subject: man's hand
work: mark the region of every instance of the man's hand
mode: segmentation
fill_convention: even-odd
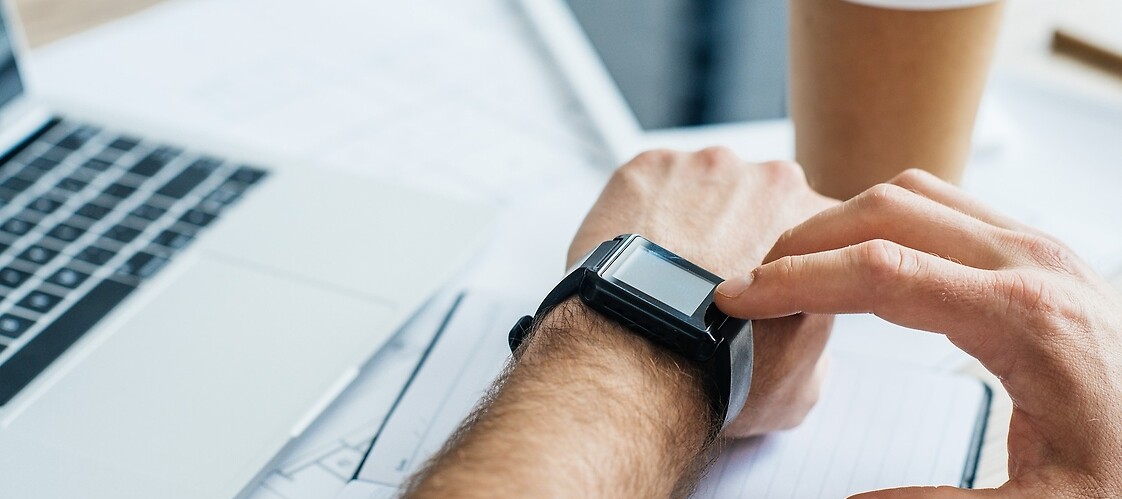
[[[837,202],[814,193],[808,186],[799,166],[785,161],[750,165],[723,148],[711,148],[693,154],[654,150],[640,155],[617,171],[586,218],[569,251],[569,265],[598,244],[624,233],[637,233],[725,278],[744,274],[764,261],[764,256],[784,231]],[[796,426],[816,402],[825,364],[822,355],[831,323],[831,317],[802,315],[755,323],[755,367],[750,394],[743,412],[725,433],[736,438]]]
[[[768,258],[779,258],[719,287],[718,305],[729,314],[746,317],[780,317],[798,313],[828,314],[870,312],[897,324],[943,334],[1000,378],[1015,404],[1009,431],[1009,480],[995,495],[1015,497],[1122,497],[1122,297],[1058,241],[989,210],[954,187],[924,173],[911,170],[809,220],[783,235]],[[994,491],[967,491],[951,488],[925,488],[872,493],[864,497],[945,497],[994,495]]]
[[[407,497],[684,497],[691,493],[707,461],[714,429],[700,368],[586,308],[578,299],[570,299],[540,318],[493,391],[438,454],[409,482]],[[787,163],[746,164],[724,149],[710,149],[693,154],[662,152],[645,153],[618,170],[581,228],[570,251],[570,262],[599,243],[623,233],[639,233],[721,275],[739,275],[755,267],[782,232],[833,202],[810,191],[798,166]],[[816,368],[828,334],[829,319],[824,316],[805,316],[757,324],[757,360],[749,406],[734,434],[749,434],[798,424],[817,397]]]

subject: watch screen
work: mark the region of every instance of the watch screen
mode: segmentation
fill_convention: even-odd
[[[645,250],[637,250],[630,253],[612,266],[611,276],[627,284],[673,308],[687,316],[691,316],[705,300],[713,289],[715,284],[655,254]]]

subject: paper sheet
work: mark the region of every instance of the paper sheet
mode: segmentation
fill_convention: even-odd
[[[547,61],[527,40],[526,27],[508,3],[490,0],[429,0],[421,2],[365,2],[326,0],[310,4],[297,0],[172,1],[76,38],[55,43],[36,52],[30,73],[36,91],[57,102],[110,111],[127,121],[154,122],[198,136],[213,137],[308,165],[333,167],[458,195],[504,200],[534,193],[568,170],[581,168],[604,151],[582,123],[583,115]],[[74,75],[82,75],[82,85],[71,85]]]
[[[498,301],[485,295],[468,294],[463,299],[403,397],[376,438],[366,462],[358,475],[362,480],[389,486],[398,486],[440,448],[489,388],[510,357],[505,335],[518,318],[533,307],[532,302],[515,300]]]
[[[725,449],[709,475],[703,481],[694,498],[760,497],[765,498],[835,498],[869,490],[908,485],[961,485],[967,455],[972,449],[972,437],[984,399],[984,389],[978,381],[962,377],[880,365],[842,356],[832,367],[823,398],[798,428],[760,438],[735,442]]]
[[[986,401],[984,389],[979,381],[964,377],[896,367],[849,356],[839,356],[832,365],[822,398],[803,424],[793,430],[728,444],[696,493],[695,498],[763,497],[839,497],[855,492],[905,485],[961,485],[970,452],[973,448],[976,424]],[[385,488],[397,487],[443,444],[487,389],[507,360],[504,332],[527,305],[478,295],[467,295],[379,435],[358,478]]]

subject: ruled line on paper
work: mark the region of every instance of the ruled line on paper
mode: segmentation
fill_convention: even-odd
[[[867,490],[909,485],[960,485],[984,392],[981,383],[966,376],[878,365],[853,359],[836,358],[821,400],[800,426],[792,430],[735,442],[728,445],[696,492],[694,498],[764,497],[769,498],[837,497]]]

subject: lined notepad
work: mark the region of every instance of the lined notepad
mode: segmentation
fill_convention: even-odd
[[[973,469],[972,456],[976,449],[977,426],[988,403],[986,391],[978,380],[910,368],[888,367],[866,360],[839,356],[834,359],[821,400],[798,429],[730,443],[700,485],[695,498],[773,497],[784,498],[840,497],[848,493],[902,485],[960,485]],[[479,295],[464,297],[378,435],[347,497],[392,497],[397,487],[443,444],[497,376],[509,355],[505,339],[506,329],[530,305],[500,301]]]
[[[693,497],[698,498],[792,498],[839,497],[858,492],[905,485],[964,485],[970,478],[978,443],[977,426],[989,401],[980,381],[964,377],[903,368],[872,365],[853,358],[838,358],[833,361],[821,401],[797,429],[728,444]]]

